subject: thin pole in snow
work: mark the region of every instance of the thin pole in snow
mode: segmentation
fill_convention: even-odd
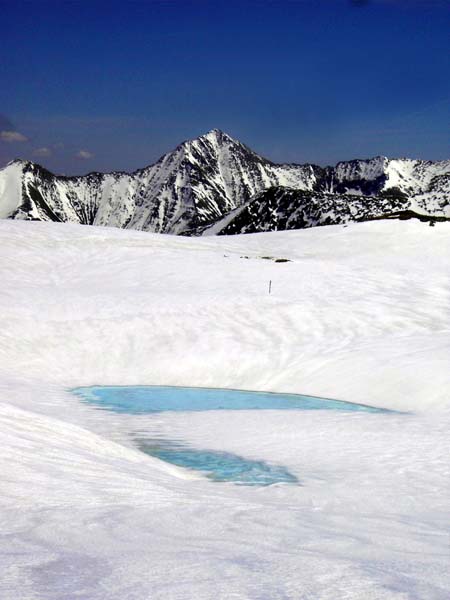
[[[269,295],[271,294],[272,280],[269,280]]]

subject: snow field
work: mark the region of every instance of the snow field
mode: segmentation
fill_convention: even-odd
[[[198,599],[444,600],[450,595],[448,568],[450,376],[449,277],[450,238],[448,224],[380,222],[288,232],[231,237],[191,239],[79,226],[0,221],[0,417],[2,434],[0,512],[0,597],[6,599],[85,600]],[[155,384],[205,386],[295,392],[360,402],[407,412],[388,414],[254,411],[169,414],[150,416],[116,415],[82,406],[67,388],[95,384]],[[180,439],[197,447],[228,451],[285,465],[303,484],[256,489],[213,483],[137,452],[132,438],[141,435]],[[262,256],[286,258],[292,262],[277,263]]]

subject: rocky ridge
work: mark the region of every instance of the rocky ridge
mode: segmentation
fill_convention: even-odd
[[[322,167],[314,165],[276,164],[260,156],[243,144],[219,130],[215,129],[196,139],[184,142],[152,165],[131,173],[91,173],[85,176],[71,177],[54,175],[36,163],[16,160],[0,171],[0,218],[65,222],[125,228],[164,233],[188,235],[266,231],[307,227],[373,218],[404,210],[450,218],[450,161],[427,161],[379,157],[338,163],[335,167]]]

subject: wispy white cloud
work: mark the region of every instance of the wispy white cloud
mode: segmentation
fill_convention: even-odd
[[[27,137],[21,133],[17,131],[12,131],[4,130],[0,132],[0,138],[1,140],[9,143],[18,142],[24,142],[29,141]]]
[[[52,155],[52,152],[50,148],[46,147],[42,147],[34,150],[33,153],[36,156],[43,157],[47,157]]]
[[[86,150],[81,150],[75,154],[75,157],[80,159],[84,159],[84,160],[93,158],[94,156],[94,154]]]

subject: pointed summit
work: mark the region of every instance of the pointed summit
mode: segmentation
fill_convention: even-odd
[[[227,134],[218,128],[213,128],[205,134],[203,135],[206,136],[212,136],[216,137],[225,136],[229,137]]]
[[[223,134],[227,135],[224,132],[218,128],[213,128],[204,135],[214,135],[216,136],[225,135]]]
[[[196,138],[187,140],[180,145],[176,150],[181,150],[188,153],[186,156],[195,156],[196,161],[201,160],[200,155],[208,162],[213,156],[215,161],[220,154],[228,148],[233,148],[233,151],[250,153],[251,155],[256,154],[239,141],[233,138],[218,128],[214,128]]]
[[[199,144],[203,146],[205,144],[209,146],[215,147],[219,147],[225,143],[240,144],[240,142],[234,139],[226,133],[221,130],[217,128],[214,128],[209,131],[195,138],[191,138],[186,140],[179,145],[176,149],[183,148],[190,148]]]
[[[211,141],[223,142],[224,141],[231,141],[237,143],[239,143],[226,133],[221,130],[217,128],[213,128],[205,134],[201,135],[198,139],[207,139]]]
[[[17,158],[15,158],[7,163],[5,167],[8,167],[12,165],[21,165],[25,166],[31,164],[31,161],[23,159]]]

